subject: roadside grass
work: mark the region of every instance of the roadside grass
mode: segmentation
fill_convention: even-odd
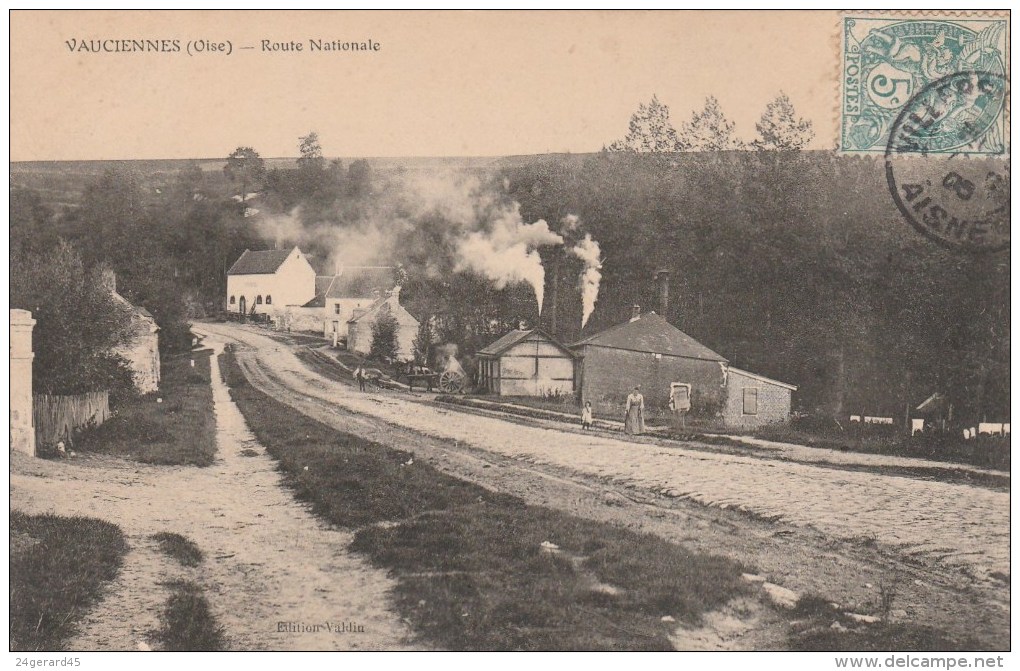
[[[355,382],[351,373],[341,368],[339,361],[331,357],[320,349],[298,348],[294,350],[296,357],[316,372],[331,380],[354,386]]]
[[[953,437],[933,438],[928,436],[911,438],[885,434],[819,432],[783,425],[770,425],[751,431],[722,427],[715,423],[689,418],[687,428],[668,426],[669,420],[663,416],[657,421],[650,416],[648,426],[663,426],[654,437],[685,443],[696,443],[735,450],[739,453],[767,452],[767,448],[758,447],[723,434],[744,434],[767,440],[840,451],[915,458],[954,464],[963,464],[1008,472],[1010,468],[1010,438],[983,436],[967,441]],[[572,395],[553,397],[528,397],[481,395],[444,395],[436,396],[435,402],[466,407],[501,411],[507,414],[528,418],[564,421],[563,415],[577,414],[579,423],[579,411]],[[995,488],[1009,487],[1009,477],[972,473],[951,468],[901,467],[897,470],[883,466],[881,471],[888,474],[894,472],[909,476]],[[602,419],[623,419],[595,409],[596,427]],[[829,466],[849,470],[868,470],[867,467],[856,468],[834,463]]]
[[[266,334],[270,338],[278,342],[291,345],[299,345],[320,346],[331,342],[319,332],[302,331],[280,332],[268,330]]]
[[[203,554],[200,548],[191,540],[179,534],[171,532],[159,532],[150,537],[157,541],[162,552],[168,556],[178,561],[182,566],[189,567],[199,566],[203,559]]]
[[[919,458],[952,463],[959,463],[1008,472],[1011,464],[1010,437],[979,436],[975,439],[965,440],[954,435],[906,437],[902,436],[881,434],[869,435],[862,430],[841,432],[809,430],[786,425],[774,425],[757,429],[753,435],[764,439],[843,451]]]
[[[116,415],[99,426],[82,432],[75,442],[77,450],[119,455],[150,464],[207,466],[213,463],[215,455],[215,421],[210,380],[210,350],[201,350],[173,357],[163,362],[163,378],[158,392],[137,398],[119,409]],[[196,362],[193,369],[190,365],[192,358]]]
[[[77,631],[78,624],[91,607],[101,599],[104,585],[116,576],[128,547],[118,526],[94,518],[45,515],[31,516],[11,510],[10,523],[11,542],[10,557],[10,606],[9,649],[13,651],[59,651]]]
[[[359,365],[365,366],[369,373],[368,385],[391,389],[402,389],[395,381],[399,376],[399,372],[393,367],[373,361],[356,354],[340,350],[334,351],[328,351],[320,347],[316,348],[303,347],[295,349],[295,355],[310,369],[331,380],[343,383],[349,386],[357,386],[351,372]],[[388,376],[380,378],[379,373]]]
[[[217,624],[201,586],[191,581],[179,580],[166,583],[172,592],[161,614],[162,626],[156,635],[164,651],[217,651],[225,649],[224,630]]]
[[[906,622],[890,622],[885,619],[872,623],[858,623],[842,611],[833,609],[828,600],[816,595],[805,595],[800,599],[794,612],[798,624],[791,631],[788,641],[791,650],[823,652],[838,651],[867,652],[901,651],[922,652],[970,651],[988,649],[973,637],[955,635],[938,628]]]
[[[696,553],[653,536],[527,504],[515,496],[497,493],[453,477],[413,458],[413,453],[395,449],[334,430],[273,399],[248,384],[229,350],[220,359],[233,398],[256,436],[279,463],[297,497],[310,502],[315,512],[332,523],[358,529],[351,548],[367,555],[376,566],[389,569],[399,582],[394,592],[398,610],[424,639],[441,647],[458,650],[672,650],[669,636],[678,624],[661,621],[665,617],[696,625],[704,614],[749,591],[739,576],[750,569],[726,557]]]
[[[359,531],[351,548],[367,554],[376,565],[388,568],[398,577],[397,598],[401,611],[425,637],[454,650],[672,650],[668,635],[675,626],[660,621],[666,615],[691,626],[699,623],[702,614],[718,608],[744,590],[737,563],[721,557],[691,553],[684,548],[651,536],[577,518],[557,511],[518,503],[515,507],[480,504],[423,516],[396,527],[373,527]],[[542,543],[554,543],[557,547],[544,550]]]

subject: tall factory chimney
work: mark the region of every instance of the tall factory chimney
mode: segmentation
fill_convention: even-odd
[[[543,250],[542,261],[546,269],[545,288],[545,298],[543,308],[540,317],[540,323],[549,333],[558,338],[557,330],[558,326],[559,294],[559,280],[561,260],[561,255],[555,250]]]
[[[670,272],[666,269],[661,269],[656,272],[655,276],[657,284],[659,297],[659,305],[660,315],[667,320],[669,319],[669,286]]]
[[[549,301],[547,303],[549,313],[548,324],[549,333],[558,338],[559,336],[557,330],[559,295],[559,272],[560,268],[559,255],[557,255],[553,263]]]

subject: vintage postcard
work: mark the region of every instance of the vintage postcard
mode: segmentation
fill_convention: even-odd
[[[14,11],[10,13],[10,650],[18,665],[80,664],[99,652],[134,651],[167,666],[178,651],[716,651],[681,663],[707,669],[739,650],[790,668],[823,665],[1000,668],[1011,650],[1010,145],[1010,16],[1008,11]],[[97,657],[97,662],[137,665],[138,656]]]

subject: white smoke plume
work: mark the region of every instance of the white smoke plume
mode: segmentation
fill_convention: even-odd
[[[472,231],[462,238],[458,247],[456,270],[472,270],[494,281],[496,288],[502,288],[512,281],[525,281],[533,287],[540,313],[543,307],[545,272],[537,247],[563,244],[563,237],[550,230],[547,222],[541,219],[531,224],[525,223],[521,217],[518,206],[515,202],[513,207],[505,211],[494,221],[488,230]]]
[[[587,232],[582,239],[571,248],[570,253],[582,260],[584,264],[584,268],[579,279],[582,296],[582,328],[585,326],[594,309],[598,296],[601,279],[601,251],[598,243]]]
[[[564,238],[543,220],[527,223],[522,219],[518,204],[509,202],[476,175],[441,170],[434,172],[378,176],[378,187],[370,202],[363,202],[356,213],[343,213],[329,221],[308,221],[307,213],[296,208],[285,214],[271,215],[264,213],[256,220],[263,239],[274,240],[278,249],[297,244],[306,252],[328,250],[329,267],[406,263],[406,256],[414,242],[424,242],[415,236],[427,221],[430,233],[423,241],[430,245],[427,255],[417,254],[418,269],[434,277],[442,277],[451,272],[470,270],[492,281],[495,287],[501,289],[513,282],[526,281],[534,291],[540,312],[543,306],[545,273],[538,251],[538,247],[564,244]],[[561,223],[564,235],[576,234],[577,218],[569,216]]]

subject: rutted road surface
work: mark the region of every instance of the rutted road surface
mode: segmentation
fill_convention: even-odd
[[[387,575],[347,549],[354,533],[322,523],[305,504],[295,501],[272,460],[253,436],[219,376],[216,358],[211,366],[217,429],[217,459],[209,468],[152,466],[100,455],[84,455],[70,462],[39,460],[12,453],[12,506],[29,514],[87,515],[111,521],[123,529],[130,548],[116,579],[105,590],[106,598],[86,616],[68,649],[107,651],[158,648],[154,635],[168,592],[164,582],[187,578],[203,585],[229,650],[395,650],[411,648],[411,631],[392,609],[388,592],[394,583]],[[150,536],[165,531],[180,533],[195,542],[206,556],[199,568],[185,569],[162,553]],[[353,633],[339,626],[353,624]]]
[[[316,374],[295,357],[290,348],[249,327],[200,323],[195,330],[240,343],[239,361],[254,385],[330,425],[420,454],[441,469],[544,503],[634,526],[756,563],[777,578],[801,583],[789,586],[863,603],[880,582],[898,581],[901,606],[932,625],[945,616],[948,625],[959,617],[987,627],[993,642],[1008,626],[1009,585],[989,577],[992,573],[1009,574],[1009,494],[980,487],[863,472],[830,469],[808,464],[634,442],[604,434],[586,434],[438,407],[408,394],[377,391],[362,393]],[[567,498],[602,500],[601,510],[578,510]],[[612,505],[631,507],[636,500],[641,511],[612,511]],[[524,482],[551,483],[549,492],[536,485],[526,492]],[[622,492],[626,501],[605,506],[605,500]]]

